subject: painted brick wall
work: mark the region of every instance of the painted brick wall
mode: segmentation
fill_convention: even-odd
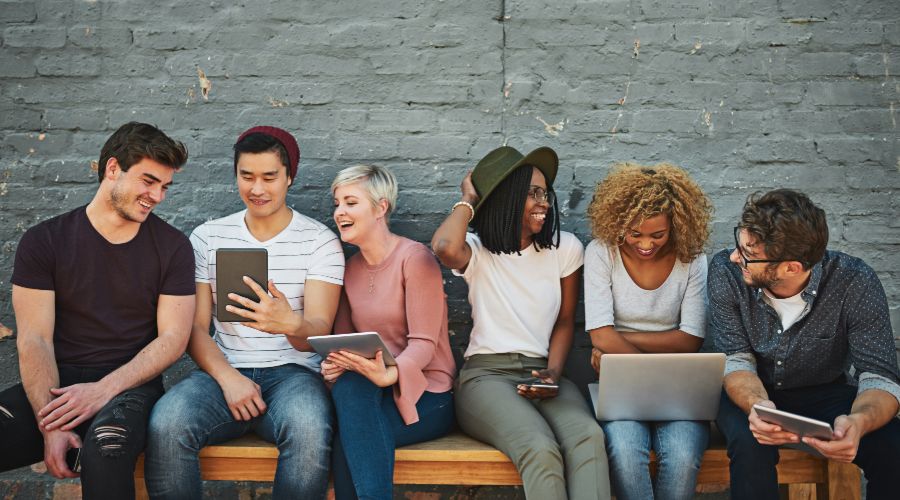
[[[112,130],[129,119],[152,122],[188,145],[192,157],[158,213],[186,233],[202,221],[241,209],[230,171],[230,145],[241,130],[253,124],[272,123],[296,132],[301,146],[301,174],[288,199],[293,208],[327,222],[330,210],[329,183],[338,169],[367,161],[391,167],[401,180],[401,198],[392,226],[400,233],[425,242],[458,196],[459,180],[481,155],[504,142],[524,150],[547,144],[557,150],[562,161],[557,185],[566,229],[589,241],[584,215],[594,185],[615,161],[674,162],[688,169],[715,200],[716,212],[709,252],[725,247],[744,199],[751,191],[784,186],[803,189],[828,211],[833,247],[861,256],[876,269],[888,294],[895,332],[900,331],[900,154],[896,107],[900,106],[900,3],[892,0],[555,0],[465,0],[277,1],[272,2],[99,0],[0,1],[0,278],[0,323],[15,328],[8,281],[18,238],[28,226],[88,201],[97,186],[89,165]],[[466,344],[469,326],[464,284],[446,273],[454,347]],[[0,340],[0,387],[17,380],[14,342]],[[586,338],[582,337],[572,358],[573,372],[584,376]]]

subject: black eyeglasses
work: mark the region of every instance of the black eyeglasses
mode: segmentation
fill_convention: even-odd
[[[528,192],[528,195],[533,198],[536,202],[541,203],[545,202],[549,205],[553,205],[555,201],[555,196],[553,192],[550,192],[538,186],[531,186]]]
[[[788,260],[780,259],[749,259],[746,257],[741,249],[741,247],[739,239],[739,235],[741,228],[736,226],[733,231],[734,233],[735,247],[742,261],[742,267],[747,268],[749,264],[754,263],[772,263],[785,262]]]

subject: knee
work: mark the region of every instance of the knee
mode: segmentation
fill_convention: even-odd
[[[136,444],[139,438],[129,426],[122,423],[110,422],[97,425],[92,425],[84,439],[81,458],[82,463],[85,468],[91,469],[110,459],[119,459],[136,458],[141,450]]]
[[[591,418],[587,418],[567,425],[559,432],[560,438],[560,444],[567,453],[577,449],[590,448],[604,450],[609,446],[609,440],[604,431],[596,421]]]
[[[91,424],[85,438],[84,449],[83,453],[91,454],[95,453],[101,457],[114,458],[129,454],[136,456],[143,448],[145,442],[148,410],[145,406],[153,403],[137,393],[127,392],[116,397],[101,410]]]
[[[380,393],[382,390],[365,377],[355,372],[346,372],[337,379],[332,388],[332,398],[337,402],[347,400],[356,401],[367,393]]]
[[[686,446],[673,446],[662,449],[656,451],[659,463],[677,470],[699,470],[702,460],[703,450],[699,450]]]
[[[532,467],[540,468],[544,468],[548,470],[558,470],[563,463],[563,459],[561,449],[559,443],[554,439],[548,436],[532,436],[518,447],[520,451],[515,460],[520,469]]]
[[[192,417],[197,414],[190,411],[189,402],[179,400],[179,398],[164,396],[154,407],[150,415],[147,428],[148,449],[155,454],[169,446],[178,446],[192,450],[199,451],[201,447],[199,435],[202,431]]]
[[[276,422],[275,442],[281,453],[287,453],[296,452],[317,454],[324,450],[330,450],[334,431],[330,410],[326,415],[315,411],[305,411],[298,408],[294,413],[284,418],[279,418],[280,422]]]

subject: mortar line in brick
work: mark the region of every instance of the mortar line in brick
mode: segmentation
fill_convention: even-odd
[[[506,0],[501,0],[501,12],[499,18],[502,28],[501,53],[501,74],[500,91],[502,95],[502,101],[500,123],[501,130],[500,130],[504,146],[507,142],[506,127],[506,118],[508,97],[507,93],[506,70],[506,50],[507,46],[506,37]]]

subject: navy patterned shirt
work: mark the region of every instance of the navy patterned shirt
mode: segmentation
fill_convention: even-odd
[[[807,304],[804,315],[786,330],[782,331],[782,323],[777,313],[765,300],[762,289],[749,286],[744,282],[740,268],[729,260],[729,250],[722,250],[713,259],[708,270],[708,288],[711,332],[717,349],[727,354],[725,374],[741,370],[756,372],[768,391],[805,387],[832,382],[845,373],[858,382],[858,393],[871,389],[879,389],[890,393],[900,401],[900,378],[886,295],[876,273],[860,259],[840,252],[827,251],[822,261],[813,266],[809,282],[800,295]]]

